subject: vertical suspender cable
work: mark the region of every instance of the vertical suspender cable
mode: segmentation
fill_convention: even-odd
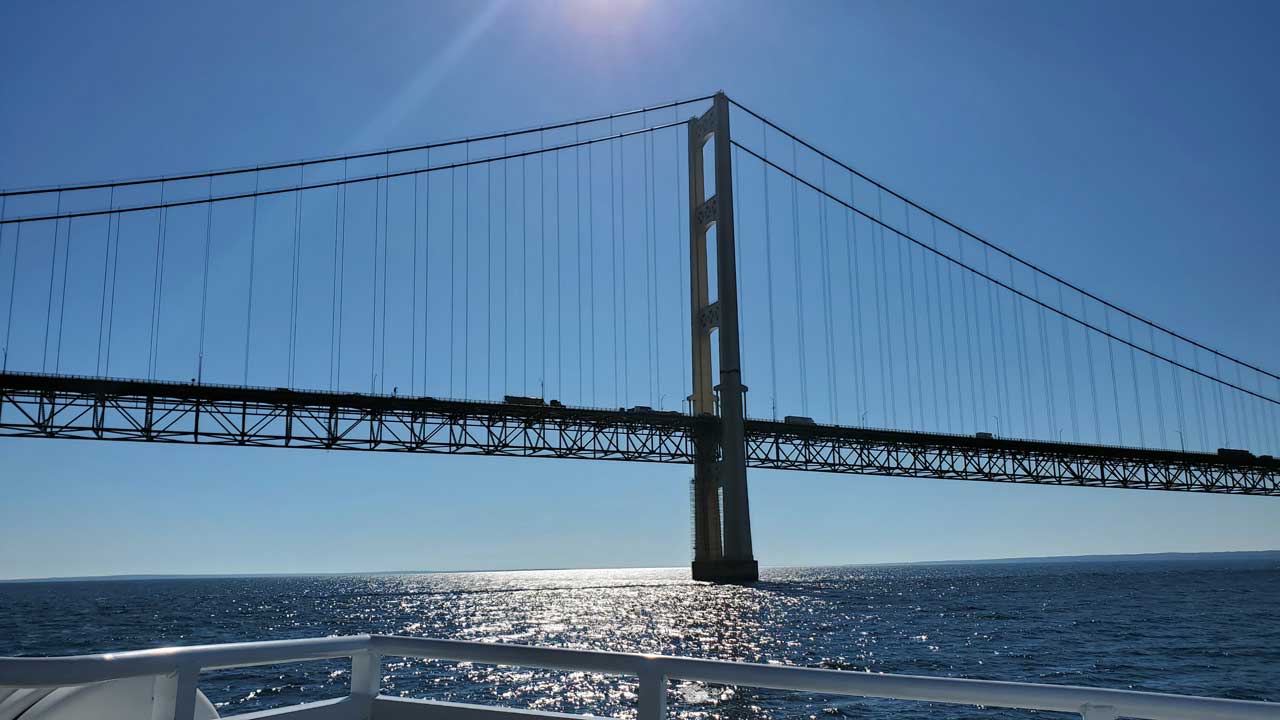
[[[0,197],[0,221],[4,220],[6,216],[7,202],[7,195]],[[0,250],[3,250],[3,242],[5,225],[0,223]],[[108,242],[110,238],[110,218],[108,221]],[[5,346],[1,352],[7,356],[7,341]],[[16,247],[15,252],[14,267],[16,272]],[[109,205],[113,207],[113,198]],[[0,364],[4,364],[4,360],[0,359]],[[104,288],[105,286],[105,269],[104,271]],[[113,186],[112,193],[115,191]]]
[[[594,238],[593,163],[593,154],[594,144],[588,145],[587,174],[588,197],[587,201],[588,211],[587,225],[588,229],[588,255],[587,260],[590,274],[589,295],[587,307],[590,332],[591,358],[591,405],[597,405],[597,374],[596,333],[594,308],[596,304],[595,285]]]
[[[960,290],[963,301],[967,342],[968,360],[971,377],[971,394],[973,401],[974,428],[985,427],[987,422],[986,389],[985,380],[986,374],[983,362],[980,328],[977,316],[976,288],[970,293],[974,280],[970,273],[962,273],[960,279]],[[957,235],[957,250],[960,261],[964,263],[963,238]]]
[[[673,129],[673,138],[675,177],[675,220],[676,254],[680,271],[680,281],[677,286],[683,288],[691,276],[687,263],[690,255],[688,246],[688,223],[681,221],[682,198],[688,198],[681,193],[685,186],[683,179],[685,173],[681,172],[680,133],[681,127],[677,125]],[[682,329],[680,333],[682,358],[686,360],[690,358],[691,319],[688,298],[691,293],[680,293],[681,298],[679,304]],[[690,373],[681,373],[688,380],[689,384],[681,383],[682,392],[686,388],[690,391],[685,394],[686,399],[692,395],[692,379]],[[684,156],[687,160],[687,151]]]
[[[527,181],[527,156],[521,156],[521,203],[522,211],[521,234],[521,259],[520,263],[521,271],[522,321],[521,325],[522,339],[521,347],[522,355],[521,384],[522,392],[528,392],[528,350],[527,346],[528,332],[528,309],[530,302],[528,291],[528,280],[529,268],[527,260],[527,233],[528,219],[527,206],[528,202]]]
[[[1201,437],[1201,450],[1208,451],[1211,446],[1209,441],[1208,420],[1203,401],[1202,392],[1202,376],[1196,375],[1191,378],[1195,395],[1196,411]],[[1199,350],[1192,345],[1192,361],[1194,369],[1199,373]]]
[[[104,376],[110,376],[110,361],[113,339],[115,297],[118,279],[119,249],[122,217],[117,212],[114,245],[114,252],[112,256],[111,287],[106,324],[106,346],[104,355],[103,372]]]
[[[1258,452],[1264,452],[1270,450],[1274,434],[1271,424],[1271,415],[1266,405],[1255,398],[1250,398],[1249,402],[1253,405],[1254,412],[1253,417],[1257,425],[1259,440]],[[1250,373],[1255,382],[1256,392],[1264,393],[1262,385],[1262,377],[1256,373]]]
[[[1247,412],[1250,406],[1248,398],[1237,391],[1233,391],[1233,395],[1236,399],[1238,415],[1242,426],[1242,436],[1248,444],[1247,447],[1254,448],[1258,446],[1258,441],[1256,433],[1257,428],[1252,421]],[[1240,364],[1233,362],[1236,372],[1236,382],[1237,386],[1243,387]]]
[[[419,189],[419,173],[413,173],[413,214],[412,260],[411,307],[410,320],[411,332],[410,353],[411,357],[410,380],[410,395],[417,396],[416,387],[417,370],[416,363],[417,313],[418,297],[417,290],[419,243],[418,221]]]
[[[7,205],[7,196],[0,196],[0,221],[3,221],[6,215]],[[7,368],[7,338],[0,359],[0,368]],[[0,250],[3,250],[4,225],[0,223]],[[13,265],[14,280],[16,280],[17,250],[15,245],[15,255]],[[108,243],[110,238],[110,220],[108,220]],[[11,311],[12,300],[12,296],[9,302],[10,307],[6,309]],[[6,321],[6,337],[8,333],[8,325]],[[104,293],[105,291],[105,268],[104,270]],[[21,223],[17,223],[20,231]],[[109,205],[113,205],[113,199]],[[12,285],[10,289],[12,294]]]
[[[582,170],[582,154],[580,145],[574,150],[575,172],[575,257],[576,263],[575,290],[578,320],[577,336],[578,346],[578,404],[585,404],[585,395],[584,388],[586,371],[584,364],[583,324],[584,306],[587,301],[583,296],[583,258],[584,252],[582,240],[582,190],[581,186]],[[580,141],[580,125],[575,125],[575,143]]]
[[[1061,313],[1060,319],[1063,335],[1063,352],[1069,397],[1069,405],[1073,435],[1073,441],[1080,442],[1075,383],[1075,378],[1072,359],[1072,351],[1070,343],[1070,330],[1066,317],[1066,310],[1063,299],[1062,283],[1058,283],[1058,308]]]
[[[740,279],[742,275],[741,255],[742,251],[742,243],[735,237],[734,258],[735,277],[739,278],[738,285],[740,289],[744,286]],[[730,150],[733,175],[732,183],[735,188],[741,187],[739,179],[739,157],[738,146],[731,146]],[[737,309],[739,332],[739,346],[744,350],[747,346],[747,336],[746,325],[742,322],[743,304],[740,300]],[[733,197],[733,210],[735,220],[740,217],[740,193],[734,192]],[[747,367],[744,353],[740,353],[739,364],[740,374],[746,375]],[[743,412],[745,417],[748,410],[747,402],[748,398],[744,394],[743,399]],[[655,257],[655,279],[656,277],[656,255]]]
[[[995,291],[994,282],[986,282],[988,301],[988,319],[993,334],[992,351],[994,359],[993,368],[997,375],[995,385],[997,396],[997,406],[1007,427],[1013,426],[1009,401],[1010,392],[1007,385],[1009,376],[1003,325],[1003,315],[1000,304],[1000,294]],[[984,246],[983,252],[984,274],[991,276],[989,259],[991,254]]]
[[[1132,318],[1126,318],[1127,323],[1130,345],[1131,366],[1135,401],[1135,405],[1137,409],[1137,420],[1139,431],[1139,441],[1142,446],[1146,447],[1144,422],[1142,410],[1140,388],[1138,378],[1136,358],[1136,353],[1134,349],[1133,340]]]
[[[469,289],[469,262],[471,246],[469,229],[470,225],[470,144],[466,143],[466,157],[468,164],[465,169],[464,178],[465,188],[464,193],[463,274],[463,318],[462,327],[464,356],[463,361],[463,398],[470,398],[469,387],[469,338],[470,334],[469,315],[470,300]]]
[[[381,357],[379,372],[380,377],[379,392],[385,393],[386,377],[386,342],[387,320],[387,300],[389,281],[388,265],[389,249],[389,212],[391,188],[391,179],[389,169],[389,152],[384,157],[384,173],[387,177],[383,184],[383,200],[382,281],[380,351]]]
[[[333,249],[333,268],[331,276],[331,314],[330,337],[329,380],[329,391],[335,391],[335,382],[334,373],[336,349],[336,329],[338,310],[337,296],[339,260],[338,255],[340,211],[340,198],[343,186],[335,186]]]
[[[23,223],[18,222],[15,235],[14,258],[11,273],[5,335],[4,352],[3,358],[0,362],[0,370],[7,371],[7,361],[9,352],[16,282],[16,275],[21,245],[21,232]]]
[[[984,354],[981,321],[979,314],[979,303],[977,293],[978,278],[971,273],[965,277],[969,282],[969,292],[972,298],[972,312],[971,316],[974,336],[974,347],[976,351],[981,410],[981,421],[977,424],[985,426],[990,416],[988,401],[988,394],[986,381],[988,368]],[[959,257],[963,261],[963,240],[959,246]]]
[[[423,267],[424,282],[423,301],[423,381],[422,385],[424,394],[429,393],[428,379],[429,375],[428,369],[431,357],[429,350],[430,336],[429,332],[430,322],[430,265],[431,195],[430,150],[428,147],[425,163],[428,169],[426,180],[425,195]]]
[[[1169,447],[1166,434],[1166,429],[1163,408],[1163,394],[1159,376],[1160,367],[1153,354],[1151,361],[1154,388],[1157,412],[1157,418],[1161,445],[1162,449]],[[1148,323],[1149,337],[1152,352],[1155,353],[1155,342],[1154,327]]]
[[[859,255],[857,228],[858,216],[850,209],[846,214],[846,229],[849,244],[846,259],[849,282],[848,293],[849,294],[851,329],[854,335],[854,347],[858,389],[858,400],[856,410],[861,410],[858,425],[865,425],[866,416],[870,407],[870,401],[866,380],[867,361],[866,334],[862,301],[862,261]],[[849,173],[850,195],[850,206],[854,205],[853,173]]]
[[[1022,403],[1023,426],[1024,437],[1033,437],[1032,424],[1032,397],[1030,373],[1027,348],[1026,325],[1021,298],[1012,297],[1011,301],[1014,318],[1015,329],[1018,339],[1016,348],[1018,360]],[[1010,287],[1014,287],[1016,282],[1015,269],[1012,258],[1009,258]]]
[[[148,377],[153,379],[158,365],[158,339],[164,272],[164,257],[167,240],[167,208],[163,208],[160,213],[158,225],[155,274],[153,287],[152,327],[151,327]],[[162,181],[161,188],[161,199],[162,205],[165,187]]]
[[[561,151],[553,151],[555,192],[554,193],[555,252],[556,302],[556,347],[555,362],[557,373],[556,393],[563,397],[563,318],[562,303],[563,299],[562,288],[562,271],[563,267],[560,211],[561,207],[560,191],[561,187],[560,177]]]
[[[539,284],[541,299],[540,307],[541,353],[541,369],[539,379],[540,397],[546,399],[547,333],[547,313],[546,288],[547,284],[546,261],[546,214],[545,191],[546,178],[545,167],[545,155],[543,151],[538,154],[539,162],[539,188],[540,194],[539,217],[539,241],[541,258]],[[540,151],[545,149],[544,134],[539,132]]]
[[[210,254],[212,235],[212,175],[209,179],[208,193],[209,201],[206,207],[206,232],[203,265],[201,311],[199,348],[199,354],[197,366],[197,380],[202,381],[206,326],[209,274]],[[104,281],[105,279],[105,260],[104,262]]]
[[[1047,331],[1047,323],[1044,306],[1039,304],[1039,330],[1042,358],[1044,362],[1043,377],[1047,403],[1047,439],[1054,440],[1059,438],[1055,433],[1055,426],[1057,419],[1051,378],[1052,374],[1052,366]],[[1039,273],[1034,273],[1033,278],[1035,299],[1040,300],[1039,283]]]
[[[254,270],[256,250],[256,232],[258,209],[258,193],[260,185],[260,173],[255,170],[255,186],[251,227],[251,237],[249,263],[246,320],[244,365],[242,385],[248,385],[248,376],[250,357],[254,276]]]
[[[449,381],[449,397],[456,397],[454,390],[455,335],[454,330],[455,325],[456,243],[456,168],[450,168],[450,220],[449,225],[450,231],[448,275],[449,279],[449,358],[448,367]]]
[[[893,395],[893,385],[892,370],[886,356],[885,337],[889,322],[884,305],[882,289],[885,279],[884,244],[884,226],[882,222],[883,203],[881,190],[877,189],[877,222],[872,234],[872,249],[874,266],[872,275],[874,283],[876,306],[878,357],[880,369],[881,406],[882,424],[892,427],[896,426],[896,399]]]
[[[1270,408],[1271,428],[1272,455],[1275,455],[1277,451],[1280,451],[1280,421],[1276,421],[1277,416],[1280,416],[1280,413],[1276,413],[1276,408],[1273,404]],[[1280,397],[1280,378],[1276,378],[1276,397]],[[1258,378],[1258,384],[1262,384],[1261,374]]]
[[[904,308],[903,323],[904,347],[907,354],[908,366],[914,365],[916,376],[914,386],[916,405],[912,411],[914,416],[918,412],[919,424],[913,423],[913,427],[922,427],[924,423],[923,388],[920,358],[921,351],[919,347],[917,297],[913,270],[908,269],[907,274],[903,275],[903,254],[906,253],[908,268],[911,268],[911,246],[904,243],[900,237],[897,244],[898,250],[900,288]],[[910,278],[910,319],[906,318],[906,278]],[[909,210],[904,204],[904,229],[910,237],[909,218]],[[908,341],[908,328],[911,334]]]
[[[485,272],[486,276],[485,286],[486,306],[486,371],[485,398],[491,397],[492,389],[492,378],[493,332],[492,302],[494,295],[492,281],[494,265],[493,261],[492,196],[492,179],[493,163],[488,161],[485,165],[486,173],[486,235],[487,239]]]
[[[915,418],[920,395],[918,356],[912,349],[912,340],[914,336],[914,319],[908,319],[907,286],[903,262],[903,243],[899,235],[894,244],[898,274],[899,302],[899,315],[901,322],[901,333],[904,345],[903,356],[904,361],[903,374],[906,386],[908,418],[911,428],[921,427]],[[909,380],[913,364],[916,368],[916,382]],[[914,306],[910,313],[914,317]]]
[[[777,402],[778,392],[776,346],[773,277],[772,273],[773,261],[771,235],[771,208],[769,188],[769,167],[761,161],[761,173],[763,190],[765,221],[765,255],[764,262],[766,274],[767,312],[769,332],[771,414],[772,420],[777,420]],[[768,158],[767,143],[767,127],[762,124],[762,139],[764,156]]]
[[[663,332],[661,321],[661,295],[659,291],[658,240],[659,235],[657,220],[657,183],[656,152],[657,136],[651,131],[645,135],[649,140],[649,162],[651,170],[649,180],[649,186],[651,234],[651,249],[653,268],[654,329],[655,384],[657,388],[659,405],[662,404],[661,384],[663,377],[661,370],[661,344]],[[736,183],[737,164],[735,162],[734,167]]]
[[[631,332],[627,332],[627,145],[626,141],[618,140],[618,169],[620,185],[618,192],[618,202],[622,207],[621,243],[622,261],[618,268],[622,274],[622,400],[625,405],[631,400],[631,371],[627,364],[632,352],[627,347]]]
[[[109,268],[109,263],[111,255],[112,221],[119,217],[108,213],[104,251],[104,263],[100,309],[97,350],[95,366],[95,373],[101,376],[103,372],[102,367],[102,343],[105,324],[105,318],[107,303],[107,288]],[[114,185],[110,191],[108,209],[114,209]],[[4,214],[4,199],[0,199],[0,220]],[[0,248],[4,244],[0,242]]]
[[[793,140],[792,144],[793,174],[791,189],[794,261],[797,317],[799,378],[801,393],[801,409],[803,415],[809,416],[807,390],[807,377],[805,355],[804,313],[802,275],[802,258],[799,227],[798,210],[798,173],[797,143]]]
[[[930,217],[931,238],[930,246],[935,252],[922,254],[922,263],[926,258],[930,263],[932,274],[927,266],[924,270],[930,341],[931,345],[936,341],[933,329],[933,307],[937,307],[937,324],[936,345],[933,349],[932,356],[938,358],[936,363],[931,362],[931,370],[934,374],[935,404],[941,394],[943,412],[938,413],[938,430],[953,429],[954,425],[950,400],[948,353],[946,346],[945,329],[942,307],[941,283],[936,246],[936,219]],[[937,366],[941,367],[940,373]]]
[[[65,317],[67,285],[72,236],[72,225],[75,218],[68,218],[63,267],[64,271],[60,291],[60,313],[57,343],[55,355],[55,373],[60,372],[60,359]]]
[[[44,336],[42,344],[42,354],[41,371],[45,372],[47,368],[47,354],[52,313],[52,302],[55,271],[57,257],[60,223],[60,219],[55,217],[53,232],[53,246],[50,267]],[[62,193],[59,191],[58,195],[56,215],[61,215]],[[153,290],[153,319],[155,303]],[[159,250],[157,245],[157,258],[159,258]],[[162,185],[162,203],[163,199],[163,183]],[[150,358],[149,360],[149,376],[150,374]]]
[[[509,323],[510,308],[509,299],[510,284],[509,265],[509,256],[510,252],[509,235],[510,212],[509,205],[509,183],[510,159],[503,161],[503,267],[502,300],[503,310],[502,314],[503,322],[503,376],[502,385],[504,393],[510,390],[509,375],[509,344],[510,340]],[[507,156],[507,139],[503,138],[503,155]]]
[[[341,390],[341,376],[344,318],[343,314],[345,293],[345,233],[347,225],[348,207],[348,190],[345,183],[342,187],[342,206],[338,263],[337,327],[337,336],[336,345],[337,351],[335,381],[335,390]],[[344,159],[344,181],[347,176],[348,166]]]
[[[1100,444],[1102,443],[1099,405],[1095,373],[1095,357],[1092,349],[1091,330],[1086,328],[1084,332],[1086,343],[1086,352],[1088,356],[1088,366],[1091,394],[1092,412],[1095,425],[1094,442]],[[1081,317],[1088,323],[1086,297],[1082,293],[1080,296],[1082,313]]]
[[[370,355],[370,394],[378,392],[378,367],[377,360],[378,338],[377,290],[378,286],[378,273],[379,227],[381,212],[381,180],[375,176],[373,181],[375,193],[374,224],[372,236],[373,243],[371,296]]]
[[[1256,423],[1259,439],[1259,451],[1270,449],[1268,443],[1272,441],[1270,436],[1275,434],[1271,431],[1271,417],[1266,405],[1261,403],[1257,398],[1247,398],[1254,410],[1253,417]],[[1255,372],[1250,372],[1255,381],[1256,392],[1263,395],[1262,380],[1261,375]]]
[[[964,395],[961,380],[958,327],[959,323],[959,317],[955,300],[955,288],[954,277],[956,273],[955,267],[951,265],[946,265],[947,291],[947,304],[951,309],[951,351],[954,361],[954,371],[956,394],[957,421],[952,430],[957,431],[962,428],[965,414],[963,404]],[[935,248],[937,247],[936,232],[933,239]],[[968,348],[968,336],[966,331],[966,348]],[[974,386],[970,384],[971,394]],[[934,226],[936,231],[936,220]]]
[[[651,173],[649,165],[649,149],[651,137],[647,133],[642,136],[642,179],[644,198],[644,205],[642,209],[644,233],[645,294],[645,304],[646,324],[648,329],[646,354],[648,369],[649,393],[649,404],[652,408],[657,405],[655,391],[656,364],[654,353],[655,316],[653,303],[657,296],[651,293],[653,277],[656,273],[650,262],[652,251],[654,229],[650,222],[650,185]]]
[[[1124,446],[1123,431],[1124,423],[1121,416],[1120,401],[1120,393],[1118,385],[1118,378],[1115,365],[1114,352],[1115,341],[1108,339],[1107,347],[1112,380],[1112,394],[1116,418],[1117,436],[1117,443]],[[1111,312],[1104,307],[1104,329],[1110,336],[1110,318]]]
[[[651,239],[650,244],[653,307],[654,347],[654,383],[658,401],[655,406],[662,405],[664,400],[662,391],[662,363],[661,344],[664,327],[661,321],[662,315],[662,308],[660,288],[660,270],[658,256],[659,235],[657,209],[657,154],[656,150],[657,136],[651,132],[646,135],[649,141],[649,205],[648,209]],[[733,166],[735,185],[737,182],[738,170],[736,162]]]
[[[298,298],[301,279],[302,208],[303,186],[305,182],[305,165],[300,168],[299,189],[294,193],[295,203],[294,240],[293,246],[291,296],[291,322],[288,377],[288,387],[295,387],[296,371],[299,303]],[[384,327],[385,325],[385,296],[384,298]]]
[[[610,236],[611,256],[610,260],[611,280],[611,304],[614,317],[614,322],[611,331],[613,342],[614,376],[615,392],[614,391],[615,405],[620,405],[622,401],[619,391],[621,375],[619,370],[620,366],[618,329],[620,325],[620,319],[618,315],[618,284],[617,280],[618,258],[618,245],[616,229],[615,188],[615,172],[614,151],[613,147],[616,141],[610,141],[609,147],[610,155]],[[610,118],[610,135],[613,135],[613,120]]]
[[[945,382],[939,383],[941,375],[938,370],[939,359],[945,360],[945,355],[941,349],[943,344],[940,337],[934,337],[934,293],[930,283],[929,260],[933,260],[933,266],[936,272],[936,256],[929,257],[932,253],[927,253],[921,247],[921,274],[924,286],[926,323],[929,351],[930,384],[934,407],[934,429],[940,431],[943,427],[943,418],[939,401],[945,392]],[[932,277],[936,281],[936,273]],[[931,227],[937,227],[932,222]]]
[[[832,414],[832,421],[839,425],[839,393],[836,385],[834,324],[833,319],[834,309],[831,290],[832,282],[831,273],[832,259],[829,231],[828,203],[824,194],[827,186],[826,177],[826,161],[820,157],[823,193],[815,193],[815,199],[818,204],[821,252],[824,269],[823,280],[824,302],[824,318],[828,375],[827,382],[830,395],[829,404]]]

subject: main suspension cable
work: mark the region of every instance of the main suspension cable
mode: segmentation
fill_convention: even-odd
[[[484,135],[410,146],[319,158],[169,176],[89,183],[74,185],[0,190],[0,198],[61,192],[71,192],[173,182],[286,169],[312,165],[351,161],[391,154],[402,154],[496,140],[501,140],[575,126],[588,125],[636,115],[666,109],[675,109],[678,114],[680,106],[703,102],[712,99],[714,95],[706,95],[606,115]]]
[[[882,231],[886,229],[937,254],[959,268],[993,283],[1041,308],[1109,338],[1134,350],[1175,365],[1218,384],[1258,398],[1280,407],[1280,399],[1272,398],[1229,381],[1192,368],[1180,362],[1176,362],[1150,349],[1139,346],[1131,339],[1125,339],[1056,308],[1037,297],[1020,290],[1003,281],[987,275],[977,268],[930,247],[916,238],[908,236],[886,224],[881,220],[841,199],[823,191],[814,184],[801,178],[736,141],[730,141],[745,152],[779,171],[791,177],[796,181],[828,196],[833,200],[878,225]],[[1225,359],[1264,374],[1268,373],[1201,346],[1197,345],[1217,358]],[[1153,323],[1146,323],[1172,335],[1177,335]],[[1083,292],[1067,283],[1062,283],[1068,287]],[[1139,318],[1130,317],[1141,322],[1146,322]],[[1190,341],[1178,336],[1186,342]]]
[[[1006,250],[880,183],[847,164],[829,155],[753,110],[730,98],[729,102],[753,117],[863,180],[980,243],[1022,265],[1133,319],[1148,325],[1212,354],[1279,381],[1280,373],[1272,372],[1202,344],[1190,338],[1114,304]],[[745,147],[748,153],[757,154]],[[1257,393],[1256,397],[1267,397]]]

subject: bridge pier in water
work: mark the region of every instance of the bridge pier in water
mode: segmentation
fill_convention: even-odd
[[[695,458],[692,496],[694,531],[693,579],[717,582],[752,582],[758,579],[758,564],[753,557],[746,473],[743,396],[746,389],[741,379],[733,213],[732,176],[728,98],[718,92],[708,113],[689,121],[689,160],[692,350],[693,393],[690,398],[692,414],[718,416],[714,429],[694,436]],[[714,143],[714,195],[707,199],[704,181],[704,145],[710,138]],[[709,282],[708,231],[715,228],[716,298],[711,300]],[[712,386],[712,331],[718,339],[719,384]]]

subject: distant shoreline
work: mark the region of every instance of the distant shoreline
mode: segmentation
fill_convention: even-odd
[[[1280,561],[1280,550],[1256,550],[1249,551],[1171,552],[1076,555],[1072,556],[1044,556],[845,564],[820,566],[773,566],[778,567],[868,567],[967,565],[1074,563],[1103,562],[1145,562],[1271,560]],[[670,568],[637,566],[612,568],[517,568],[480,570],[458,569],[332,572],[209,574],[134,574],[0,579],[0,584],[112,581],[233,579],[303,577],[379,576],[476,573],[490,573],[610,570],[676,569],[684,566]]]

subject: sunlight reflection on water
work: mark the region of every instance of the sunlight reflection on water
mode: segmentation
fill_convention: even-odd
[[[1280,676],[1280,567],[1259,561],[1219,565],[1188,563],[1103,563],[770,569],[751,587],[713,586],[690,582],[687,569],[610,570],[0,584],[0,654],[63,654],[154,646],[368,632],[790,664],[834,669],[1066,683],[1273,700]],[[636,683],[633,678],[484,665],[387,658],[382,689],[387,694],[621,717],[634,717]],[[762,718],[838,716],[959,718],[973,715],[970,709],[674,682],[670,702],[672,715],[687,718]],[[226,714],[344,695],[350,675],[346,661],[208,672],[200,685]],[[1027,717],[1025,713],[984,712],[982,717]]]

